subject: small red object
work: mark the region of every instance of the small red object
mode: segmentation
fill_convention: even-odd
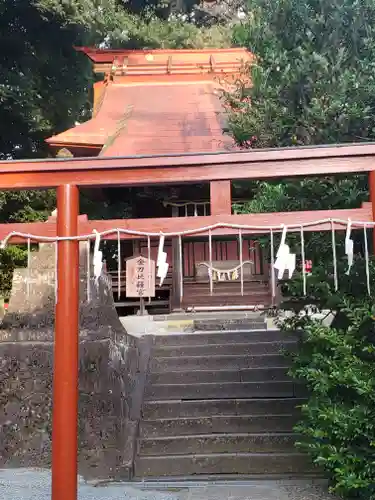
[[[305,271],[307,274],[311,274],[312,272],[312,260],[305,260],[304,267],[305,265]]]

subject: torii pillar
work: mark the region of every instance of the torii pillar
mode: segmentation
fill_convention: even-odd
[[[78,403],[78,356],[79,332],[79,241],[58,241],[57,284],[57,297],[55,321],[53,393],[52,438],[52,500],[77,500],[77,491]],[[57,237],[69,237],[78,235],[79,191],[76,185],[67,184],[57,187]]]

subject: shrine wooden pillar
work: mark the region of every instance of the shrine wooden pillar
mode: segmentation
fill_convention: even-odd
[[[182,305],[181,288],[181,280],[184,276],[180,276],[181,258],[179,246],[179,237],[173,237],[172,241],[172,296],[170,301],[171,309],[174,310],[180,310]],[[172,217],[179,217],[179,212],[178,207],[172,205]]]
[[[375,223],[375,171],[370,171],[369,174],[369,186],[370,200],[372,208],[372,219]],[[372,251],[374,255],[375,253],[375,228],[372,229],[373,241],[373,246]]]
[[[54,355],[52,434],[52,500],[77,500],[77,479],[78,387],[79,305],[79,241],[59,241],[57,245],[58,252],[57,273],[57,298],[55,322]],[[76,236],[78,232],[79,192],[77,185],[67,184],[57,187],[57,236],[62,237]]]
[[[232,211],[231,188],[231,180],[226,180],[222,181],[210,181],[210,207],[211,215],[231,215]]]

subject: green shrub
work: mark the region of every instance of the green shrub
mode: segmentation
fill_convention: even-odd
[[[27,263],[27,251],[23,248],[14,245],[10,245],[1,251],[0,249],[0,296],[7,300],[9,299],[12,285],[13,272],[15,268],[20,267],[25,267]]]
[[[343,292],[336,294],[332,292],[326,294],[326,304],[335,297],[335,306],[337,327],[328,327],[306,315],[302,318],[297,315],[283,323],[286,329],[303,326],[302,342],[298,351],[293,357],[292,375],[306,384],[310,392],[310,397],[302,407],[302,418],[296,429],[301,437],[297,445],[308,452],[315,463],[324,468],[330,477],[332,490],[344,497],[368,500],[375,499],[375,305],[371,297],[366,297],[357,287],[357,296],[344,287]],[[360,273],[353,269],[353,281],[360,280]],[[366,288],[362,280],[362,287]]]

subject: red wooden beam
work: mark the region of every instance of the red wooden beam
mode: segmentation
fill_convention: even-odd
[[[231,182],[227,180],[225,181],[214,181],[210,182],[210,211],[211,215],[231,215],[232,211],[231,190]]]
[[[52,500],[77,500],[77,437],[78,427],[77,423],[78,401],[78,344],[79,290],[79,241],[58,241],[57,282],[58,286],[56,312],[54,354],[53,399],[52,472]],[[73,185],[65,185],[59,187],[57,191],[57,203],[58,207],[57,224],[57,231],[59,236],[73,236],[77,234],[78,226],[78,202],[79,196],[77,187]]]
[[[80,219],[79,223],[78,234],[83,235],[92,233],[94,229],[100,232],[112,229],[119,228],[137,231],[157,233],[161,231],[166,233],[190,230],[218,223],[225,223],[243,225],[268,226],[304,224],[327,218],[347,220],[348,218],[354,221],[372,221],[372,210],[371,203],[364,203],[361,208],[336,210],[290,212],[211,216],[164,218],[130,219],[88,221]],[[30,223],[0,224],[0,240],[4,239],[11,231],[15,231],[37,235],[54,237],[56,233],[56,226],[54,222],[37,222]],[[229,235],[238,233],[237,229],[221,228],[215,230],[213,235]],[[305,231],[324,231],[332,229],[330,223],[317,226],[309,226]],[[243,234],[261,234],[261,230],[243,230]],[[136,239],[137,236],[121,234],[121,239]],[[17,243],[26,241],[14,236],[10,242]],[[345,229],[345,225],[341,226],[336,225],[336,230]],[[107,239],[114,239],[118,237],[114,235]],[[199,235],[207,235],[206,231]],[[299,231],[299,227],[294,230]]]
[[[217,180],[260,179],[316,175],[330,175],[344,173],[367,172],[375,170],[375,144],[365,144],[363,145],[346,145],[326,147],[280,149],[268,150],[254,150],[250,152],[224,153],[213,153],[194,155],[181,155],[150,157],[122,157],[68,158],[22,161],[0,161],[0,189],[33,189],[55,187],[62,184],[74,183],[80,186],[141,185],[213,181]]]

